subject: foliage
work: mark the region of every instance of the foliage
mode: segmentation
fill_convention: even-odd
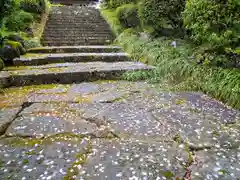
[[[24,41],[25,47],[27,49],[39,47],[41,47],[41,45],[40,40],[36,38],[31,38],[33,39],[29,39]]]
[[[121,6],[122,5],[133,3],[134,3],[138,0],[103,0],[102,4],[104,8],[111,9],[113,9]]]
[[[202,66],[198,65],[191,60],[191,55],[193,51],[192,45],[187,42],[183,40],[177,40],[177,47],[175,48],[171,46],[172,39],[162,38],[151,41],[141,40],[137,35],[123,32],[119,37],[118,40],[121,46],[135,59],[155,65],[156,67],[154,71],[147,73],[146,72],[141,74],[138,72],[134,74],[127,74],[129,80],[134,78],[141,79],[145,78],[149,79],[153,82],[160,82],[168,80],[172,85],[174,89],[183,90],[189,90],[202,91],[229,104],[230,105],[237,108],[240,108],[240,69],[233,69],[213,68],[201,65]]]
[[[0,25],[1,23],[3,18],[8,15],[12,12],[14,12],[19,6],[19,1],[17,0],[0,0]]]
[[[115,35],[118,35],[122,33],[124,29],[121,24],[119,20],[116,15],[115,11],[113,10],[102,10],[101,13],[102,15],[106,20],[110,26]]]
[[[129,28],[136,27],[140,26],[140,21],[138,15],[138,8],[136,4],[125,4],[127,5],[123,5],[117,8],[116,13],[117,17],[119,20],[121,24],[124,28]]]
[[[29,27],[34,20],[34,18],[32,14],[21,10],[22,11],[17,11],[12,13],[10,16],[5,19],[5,23],[4,23],[6,28],[10,31],[14,31],[18,32],[19,31],[26,31],[30,28]]]
[[[211,49],[213,49],[216,51],[224,51],[224,47],[231,47],[235,48],[238,45],[240,45],[240,0],[223,0],[225,1],[217,0],[187,0],[186,7],[184,13],[184,21],[186,28],[190,30],[192,34],[192,38],[198,45],[205,44],[209,44]]]
[[[39,13],[39,14],[44,12],[46,8],[46,4],[45,0],[22,0],[21,4],[20,5],[21,9],[22,9],[27,12],[34,13]]]
[[[168,29],[169,31],[172,29],[177,29],[181,31],[182,31],[183,25],[181,13],[183,12],[185,5],[185,0],[142,0],[142,1],[139,5],[139,15],[142,22],[142,25],[144,29],[148,29],[150,28],[153,32],[157,34],[162,34],[159,32],[163,29]]]

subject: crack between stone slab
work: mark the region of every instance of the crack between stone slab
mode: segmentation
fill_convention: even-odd
[[[10,127],[12,123],[18,118],[20,113],[26,108],[33,104],[34,103],[25,102],[21,105],[21,109],[17,112],[15,116],[14,116],[12,121],[8,123],[6,123],[4,129],[0,135],[2,135],[4,137],[6,132],[9,127],[9,125]],[[1,136],[0,139],[2,139]]]
[[[66,133],[61,133],[50,135],[42,136],[40,137],[32,135],[33,136],[29,135],[24,135],[26,136],[20,135],[13,135],[15,136],[8,135],[4,135],[0,137],[0,141],[2,139],[11,138],[15,138],[30,139],[34,139],[45,140],[51,138],[57,137],[60,136],[58,137],[70,136],[79,138],[83,138],[98,139],[112,139],[116,138],[121,139],[115,134],[113,133],[115,132],[107,131],[107,135],[105,136],[106,135],[101,136],[101,135],[99,136],[94,133],[82,134]]]

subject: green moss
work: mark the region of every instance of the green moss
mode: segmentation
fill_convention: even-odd
[[[201,113],[201,111],[199,109],[195,108],[189,108],[190,111],[196,113]]]
[[[117,17],[117,16],[114,10],[102,10],[101,13],[102,15],[111,27],[111,28],[116,36],[117,35],[118,35],[123,32],[124,29],[121,24]]]
[[[213,136],[218,137],[220,136],[220,134],[218,130],[214,129],[212,133]]]
[[[169,171],[164,171],[160,172],[162,176],[163,176],[168,179],[172,179],[174,177],[176,176],[172,173],[172,172],[168,170]]]
[[[29,163],[29,160],[28,159],[24,159],[23,162],[24,166],[25,165]]]
[[[5,43],[8,45],[14,48],[16,48],[20,46],[22,46],[21,43],[15,41],[11,41],[9,40]]]
[[[2,59],[0,57],[0,72],[3,68],[4,70],[5,65]]]
[[[32,68],[29,66],[8,66],[3,69],[7,71],[21,70],[28,70]]]
[[[84,151],[81,152],[76,155],[76,159],[73,163],[71,167],[67,170],[67,172],[66,176],[62,179],[67,180],[72,180],[73,178],[73,176],[75,176],[79,174],[80,170],[78,166],[80,165],[80,166],[86,163],[87,159],[89,155],[92,151],[92,147],[90,141],[87,147]]]
[[[178,99],[175,100],[176,105],[179,105],[186,104],[186,100],[182,98]]]
[[[1,158],[0,161],[0,168],[4,166],[4,162]]]
[[[20,87],[8,88],[2,89],[2,94],[0,94],[0,108],[9,107],[11,107],[17,105],[19,106],[20,105],[24,102],[24,100],[29,93],[33,93],[43,89],[53,89],[58,87],[62,88],[66,88],[66,92],[70,87],[70,85],[65,85],[51,84],[47,84],[45,85],[37,85]]]
[[[43,54],[39,54],[35,53],[37,54],[33,53],[28,53],[26,54],[25,54],[21,57],[28,58],[33,58],[40,57],[44,57],[47,55]]]
[[[180,135],[178,134],[174,136],[173,139],[173,140],[179,144],[183,143],[183,141]]]
[[[185,144],[185,150],[188,154],[188,159],[185,166],[186,168],[190,166],[192,166],[190,165],[194,162],[193,153],[192,153],[188,144]]]
[[[7,139],[7,143],[14,147],[14,146],[17,147],[25,146],[29,147],[33,147],[37,144],[39,145],[44,144],[46,145],[51,144],[57,141],[69,141],[73,139],[80,141],[81,141],[83,137],[86,137],[83,135],[78,135],[71,133],[61,133],[59,134],[53,135],[44,137],[43,139],[35,138],[19,138],[21,137],[11,138]],[[35,154],[35,152],[33,151],[31,152],[25,152],[28,154]]]

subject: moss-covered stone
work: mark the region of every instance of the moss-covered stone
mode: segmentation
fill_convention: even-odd
[[[24,48],[24,39],[20,36],[13,34],[9,35],[5,38],[9,40],[9,41],[13,41],[21,43],[21,44]]]
[[[8,40],[5,44],[5,45],[9,45],[10,46],[18,51],[19,51],[20,55],[24,55],[26,52],[26,51],[23,46],[20,42]]]
[[[4,62],[0,57],[0,70],[2,70],[5,66]]]

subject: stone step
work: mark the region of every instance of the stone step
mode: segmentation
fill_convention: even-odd
[[[44,36],[44,41],[42,42],[49,41],[63,42],[66,41],[64,42],[69,41],[67,42],[72,41],[79,41],[84,43],[85,42],[97,41],[97,42],[101,41],[99,42],[110,42],[114,39],[112,38],[107,38],[91,37],[71,37],[73,36],[65,37],[67,36],[63,37],[48,37]]]
[[[89,0],[52,0],[51,3],[55,4],[70,5],[84,5],[93,4],[97,3],[97,1]]]
[[[64,41],[60,40],[58,41],[50,39],[45,39],[47,40],[42,41],[42,44],[45,46],[64,46],[69,45],[69,46],[73,44],[78,45],[108,45],[108,44],[110,45],[112,41],[108,40],[100,40],[102,41],[98,40],[99,41],[93,40],[66,40]]]
[[[111,38],[111,39],[115,37],[111,34],[106,34],[108,33],[103,34],[102,32],[102,34],[88,33],[79,33],[69,32],[68,37],[79,38],[90,37],[103,39],[104,38]],[[64,36],[64,32],[60,33],[54,32],[47,32],[45,31],[43,35],[45,37],[43,38],[58,37],[62,37]]]
[[[113,62],[109,63],[105,62],[98,62],[76,63],[70,63],[52,64],[40,66],[29,66],[25,67],[26,69],[8,71],[11,77],[11,85],[14,86],[37,85],[38,84],[69,84],[81,82],[86,81],[101,80],[105,79],[112,80],[119,78],[119,75],[125,72],[132,71],[136,71],[143,70],[147,71],[153,69],[153,66],[148,66],[142,63],[130,61],[124,62]]]
[[[98,23],[100,24],[94,23],[80,23],[77,21],[75,22],[58,22],[60,23],[52,22],[54,23],[48,22],[46,25],[46,27],[63,27],[65,26],[67,28],[66,26],[73,27],[77,27],[82,29],[83,28],[96,28],[105,29],[109,29],[109,25],[104,23]]]
[[[100,30],[94,29],[87,29],[71,28],[51,28],[47,27],[44,32],[44,34],[49,33],[55,33],[59,34],[60,33],[64,33],[65,36],[67,30],[68,34],[100,34],[98,35],[105,34],[103,35],[109,34],[113,34],[111,30],[104,30],[98,29]]]
[[[99,61],[108,62],[127,61],[128,59],[128,54],[124,53],[62,53],[60,54],[28,54],[19,58],[14,59],[14,65],[17,66],[24,66],[41,65],[53,63],[75,62],[94,62]]]
[[[77,15],[73,13],[71,14],[66,14],[63,13],[59,14],[49,14],[49,19],[57,20],[60,19],[68,19],[75,20],[73,19],[85,20],[85,19],[97,21],[98,20],[102,20],[104,19],[102,15],[99,13],[96,14],[92,13],[87,13],[77,14]]]
[[[68,19],[54,18],[56,19],[51,18],[53,19],[49,19],[47,23],[47,24],[51,23],[52,25],[52,23],[57,24],[67,24],[74,23],[88,25],[88,24],[92,25],[94,24],[99,25],[103,25],[103,24],[107,25],[107,24],[102,18],[101,20],[91,19],[78,18]]]
[[[68,36],[63,37],[62,35],[64,34],[60,34],[55,32],[49,33],[51,32],[45,32],[43,36],[46,38],[56,38],[54,37],[59,38],[57,37],[66,38],[72,38],[70,37],[80,39],[84,38],[95,39],[112,39],[113,37],[113,35],[111,34],[106,34],[108,33],[103,34],[87,33],[73,33],[69,32]]]
[[[88,42],[84,41],[63,41],[59,42],[49,41],[42,41],[42,45],[45,46],[76,46],[83,45],[87,46],[94,45],[110,45],[111,43],[112,42],[98,41],[86,41]]]
[[[99,27],[101,28],[96,27],[84,26],[72,24],[73,25],[64,26],[66,25],[47,25],[45,29],[46,30],[53,29],[53,31],[56,30],[61,30],[66,32],[67,31],[75,30],[82,31],[99,32],[97,31],[106,32],[111,32],[111,30],[108,26],[104,27]]]
[[[96,34],[111,35],[113,34],[111,30],[110,29],[104,30],[99,29],[97,30],[98,29],[93,29],[93,27],[90,31],[89,29],[86,30],[78,28],[56,28],[46,27],[44,31],[44,34],[49,33],[54,33],[52,34],[57,33],[55,34],[64,33],[66,36],[66,31],[68,31],[68,34],[90,34],[94,35]]]
[[[121,52],[121,48],[117,46],[55,46],[51,47],[45,47],[33,48],[28,50],[28,53],[85,53],[112,53]]]
[[[83,7],[76,5],[74,6],[53,6],[51,10],[51,13],[55,13],[60,14],[60,13],[69,14],[77,14],[77,15],[81,13],[100,13],[99,10],[98,10],[94,7]]]

